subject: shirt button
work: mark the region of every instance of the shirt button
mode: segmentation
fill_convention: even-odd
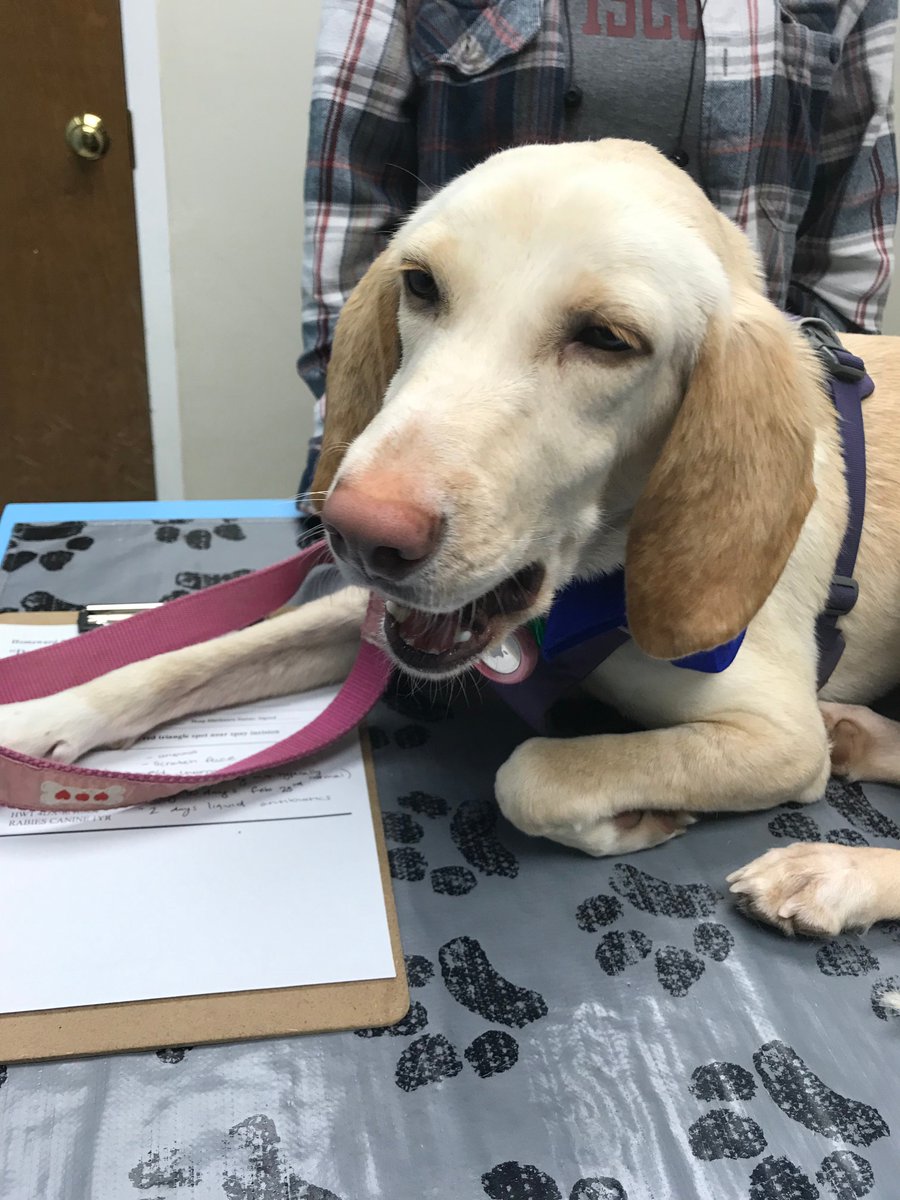
[[[583,100],[583,91],[578,87],[574,86],[567,89],[563,96],[565,108],[571,111],[577,109],[581,104]]]

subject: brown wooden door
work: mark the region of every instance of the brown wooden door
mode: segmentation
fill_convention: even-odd
[[[128,118],[118,0],[0,0],[0,106],[5,130],[0,146],[0,506],[8,502],[153,498],[154,488]],[[95,162],[80,158],[67,146],[64,135],[69,118],[83,111],[101,116],[111,137],[107,154]]]

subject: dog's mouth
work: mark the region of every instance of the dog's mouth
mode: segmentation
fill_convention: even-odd
[[[545,566],[533,562],[475,601],[450,612],[427,612],[405,607],[391,600],[385,601],[384,632],[389,649],[399,664],[418,674],[444,675],[457,672],[472,665],[490,645],[503,636],[534,603],[545,577]]]

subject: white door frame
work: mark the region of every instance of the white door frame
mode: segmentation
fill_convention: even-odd
[[[157,0],[120,0],[127,100],[131,115],[135,162],[134,187],[152,439],[157,496],[159,500],[180,500],[184,498],[183,464],[171,264],[163,118],[161,96],[159,46],[157,27]]]

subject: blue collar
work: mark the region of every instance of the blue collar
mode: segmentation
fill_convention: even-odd
[[[827,680],[836,667],[845,645],[836,622],[853,608],[858,592],[852,577],[865,511],[865,446],[861,403],[875,388],[861,360],[844,349],[832,328],[819,318],[802,318],[798,324],[824,363],[832,399],[838,414],[850,508],[848,527],[838,560],[827,607],[818,620],[817,634],[820,652],[819,687]],[[603,635],[618,635],[617,645],[628,639],[624,569],[569,585],[556,596],[544,629],[540,651],[548,664],[567,652]],[[721,646],[674,661],[675,666],[706,673],[720,673],[729,667],[736,657],[747,631]],[[596,666],[616,648],[616,639],[611,637],[606,644],[596,643],[592,666]]]
[[[542,655],[549,662],[576,646],[600,635],[628,629],[625,594],[624,570],[620,569],[608,574],[570,584],[558,594],[548,615],[541,645]],[[725,670],[734,661],[745,635],[742,631],[738,636],[723,645],[709,651],[702,652],[674,661],[675,666],[707,673],[718,673]]]

